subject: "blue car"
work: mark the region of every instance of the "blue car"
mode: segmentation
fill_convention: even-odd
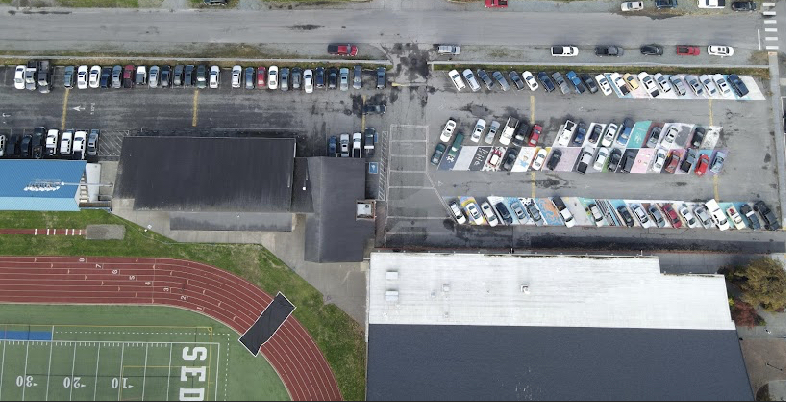
[[[621,132],[617,138],[617,143],[623,146],[626,146],[631,135],[634,124],[633,120],[629,118],[626,118],[623,123],[623,126]]]
[[[573,85],[575,89],[577,94],[582,94],[586,92],[586,88],[583,82],[582,81],[574,71],[570,71],[565,75],[568,79]]]
[[[584,122],[580,121],[578,124],[578,128],[577,128],[575,137],[573,141],[573,144],[577,146],[581,146],[584,142],[586,134],[586,126]]]
[[[337,156],[337,137],[332,135],[329,139],[328,148],[328,156],[332,156],[333,157]]]

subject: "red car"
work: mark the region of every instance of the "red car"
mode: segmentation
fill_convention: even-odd
[[[700,54],[700,48],[695,46],[677,46],[676,51],[678,55],[695,56]]]
[[[682,222],[676,212],[670,204],[664,204],[661,208],[670,222],[673,227],[677,229],[682,227]]]
[[[266,69],[264,66],[260,66],[257,70],[257,88],[261,89],[265,87],[266,87]]]
[[[534,125],[529,141],[529,146],[536,146],[538,140],[541,134],[542,128],[542,127],[538,125]]]
[[[351,56],[356,56],[358,52],[358,47],[350,44],[340,44],[336,45],[328,45],[328,53],[332,55]]]
[[[667,173],[671,173],[673,174],[676,170],[679,164],[681,158],[679,154],[672,152],[670,152],[666,159],[665,165],[666,165],[664,169]]]
[[[508,6],[508,0],[485,0],[485,7],[490,8],[504,8]]]
[[[699,161],[695,170],[695,174],[698,176],[702,176],[706,173],[710,163],[710,159],[708,155],[701,155],[699,159]]]

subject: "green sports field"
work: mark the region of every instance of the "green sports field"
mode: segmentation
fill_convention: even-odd
[[[3,305],[0,314],[0,400],[105,400],[289,400],[288,395],[279,377],[263,357],[253,357],[237,340],[237,334],[227,327],[207,317],[192,312],[163,307],[112,306],[61,306]]]

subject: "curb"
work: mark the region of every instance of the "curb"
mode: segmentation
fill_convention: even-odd
[[[393,66],[392,62],[388,60],[343,59],[298,59],[276,58],[192,58],[188,57],[134,56],[123,57],[113,56],[65,56],[43,55],[0,55],[0,60],[5,59],[39,59],[62,60],[94,60],[98,59],[117,60],[140,61],[180,61],[178,60],[201,62],[278,62],[301,63],[343,64],[357,64],[380,65]]]

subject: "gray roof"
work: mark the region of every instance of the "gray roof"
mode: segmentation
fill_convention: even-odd
[[[369,325],[368,338],[367,400],[754,400],[735,330],[688,330],[600,328],[514,327],[423,325]]]
[[[242,138],[232,137],[216,138],[176,137],[124,137],[114,198],[135,199],[134,209],[201,212],[233,211],[244,212],[289,212],[292,194],[291,184],[294,164],[295,140],[290,138]]]
[[[355,158],[314,157],[309,159],[308,166],[314,214],[308,216],[306,223],[306,243],[305,260],[315,262],[350,262],[363,260],[366,241],[374,234],[374,221],[356,220],[356,201],[365,199],[365,159]]]

